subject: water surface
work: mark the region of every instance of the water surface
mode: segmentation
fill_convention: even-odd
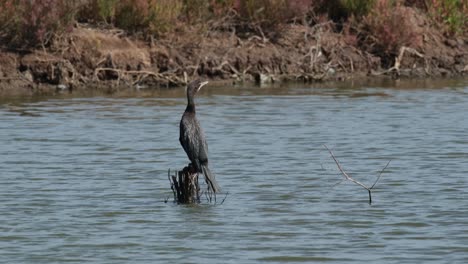
[[[293,262],[360,263],[370,261],[377,263],[468,263],[468,121],[468,81],[451,81],[399,82],[386,85],[341,83],[318,86],[294,85],[287,87],[207,87],[198,97],[198,114],[205,131],[209,145],[211,167],[224,191],[229,193],[223,204],[186,206],[163,202],[171,195],[166,170],[182,168],[188,161],[178,141],[178,124],[185,107],[184,89],[110,96],[59,96],[55,97],[3,99],[0,104],[0,263],[289,263]],[[345,170],[358,180],[370,185],[387,162],[392,160],[373,192],[373,205],[368,205],[367,191],[347,181],[334,186],[342,177],[323,145],[331,147]]]

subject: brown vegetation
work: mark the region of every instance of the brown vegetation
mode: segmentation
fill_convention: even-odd
[[[308,81],[332,79],[344,79],[356,76],[373,75],[410,76],[440,76],[467,75],[468,69],[467,2],[458,0],[372,0],[292,0],[219,0],[205,1],[127,0],[123,1],[105,0],[85,0],[77,1],[55,0],[32,2],[24,0],[0,0],[0,22],[3,26],[0,30],[0,92],[34,93],[48,91],[77,89],[93,86],[113,87],[121,85],[142,87],[180,85],[188,78],[196,76],[220,80],[247,80],[268,81],[293,80]]]

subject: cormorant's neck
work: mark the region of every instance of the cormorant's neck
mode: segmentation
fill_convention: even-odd
[[[187,106],[185,111],[188,112],[196,113],[195,112],[195,104],[193,96],[187,95],[187,102],[188,100]]]

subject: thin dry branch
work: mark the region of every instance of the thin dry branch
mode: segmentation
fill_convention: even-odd
[[[428,72],[428,69],[427,62],[423,54],[420,53],[416,50],[412,48],[403,46],[403,47],[400,48],[399,54],[395,59],[395,61],[394,66],[388,69],[381,72],[374,73],[373,75],[377,75],[375,76],[386,74],[396,70],[397,74],[400,74],[400,69],[401,63],[403,59],[405,52],[408,52],[421,58],[425,59],[425,65],[426,63],[425,71]]]
[[[0,81],[3,80],[9,81],[12,80],[23,80],[23,78],[19,76],[17,77],[0,77]]]
[[[381,171],[379,174],[379,175],[374,183],[370,188],[370,189],[374,189],[373,188],[379,180],[381,176],[384,171],[388,166],[389,165],[391,160],[389,160],[386,165]]]
[[[137,78],[136,82],[139,82],[149,76],[153,77],[156,81],[166,81],[178,84],[183,84],[185,80],[183,80],[175,74],[166,74],[158,73],[150,71],[146,71],[126,70],[122,70],[120,69],[99,67],[95,69],[94,74],[95,78],[98,79],[98,73],[102,71],[112,71],[116,73],[117,73],[118,77],[117,81],[119,82],[123,74],[124,75],[137,76]]]
[[[337,164],[338,168],[344,177],[348,180],[355,183],[355,184],[359,185],[368,190],[371,189],[362,183],[356,180],[355,180],[350,176],[346,173],[336,158],[331,150],[325,145],[324,145],[325,147],[330,153],[332,157],[336,164]]]
[[[372,202],[372,199],[371,192],[374,187],[381,177],[381,176],[384,171],[388,166],[391,160],[386,164],[386,165],[381,171],[379,175],[371,187],[369,187],[366,185],[352,178],[349,174],[345,172],[338,160],[336,158],[332,151],[325,145],[324,146],[328,151],[335,162],[338,168],[341,173],[345,178],[345,179],[339,182],[332,187],[334,187],[339,184],[345,180],[348,180],[362,187],[368,191],[369,197],[369,204],[373,203]]]

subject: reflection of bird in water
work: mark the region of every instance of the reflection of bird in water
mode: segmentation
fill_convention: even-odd
[[[180,122],[180,142],[192,164],[196,171],[204,174],[205,178],[210,190],[216,193],[220,191],[220,188],[216,181],[215,177],[211,172],[208,166],[208,148],[205,137],[199,122],[196,117],[194,97],[201,88],[208,83],[200,80],[195,80],[188,84],[187,89],[187,96],[188,104]]]

